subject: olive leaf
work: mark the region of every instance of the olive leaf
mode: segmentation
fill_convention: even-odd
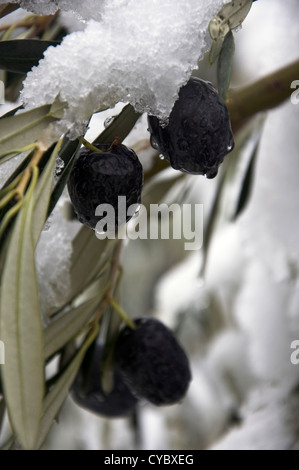
[[[206,267],[208,254],[212,238],[219,228],[228,223],[233,222],[245,207],[249,200],[250,195],[251,179],[249,188],[244,187],[252,176],[250,163],[254,164],[256,157],[256,152],[258,143],[262,134],[264,120],[265,116],[258,116],[240,131],[237,137],[235,147],[231,154],[225,159],[222,165],[222,170],[218,179],[218,183],[205,227],[203,241],[201,272],[202,277]]]
[[[240,26],[243,22],[248,14],[252,6],[253,0],[233,0],[223,6],[219,13],[212,18],[209,25],[209,32],[211,37],[213,41],[211,49],[209,55],[209,61],[211,66],[215,62],[219,55],[222,48],[223,43],[226,36],[231,30],[236,28]]]
[[[113,120],[109,126],[94,140],[94,144],[97,143],[108,143],[113,142],[116,137],[118,137],[123,141],[131,131],[140,117],[142,115],[135,111],[132,105],[128,104],[123,109]]]
[[[34,204],[33,227],[33,235],[34,243],[37,243],[41,232],[44,225],[46,221],[48,213],[48,209],[50,198],[52,193],[52,189],[54,176],[54,169],[56,161],[57,156],[62,142],[60,141],[55,147],[49,159],[47,164],[42,173],[38,181],[37,186],[34,193]]]
[[[51,105],[43,105],[43,106],[18,114],[0,119],[0,159],[9,152],[12,152],[17,149],[21,149],[34,142],[39,138],[41,133],[49,124],[55,120],[54,118],[49,115]]]
[[[225,38],[221,49],[217,66],[217,72],[218,92],[220,101],[224,103],[227,101],[228,92],[230,83],[231,73],[232,68],[235,49],[234,37],[232,31],[229,31]]]
[[[76,308],[72,308],[66,313],[51,322],[44,330],[45,346],[45,358],[48,359],[79,334],[87,323],[91,319],[97,308],[102,297],[98,295],[97,297],[85,302]],[[101,292],[100,286],[98,291]]]
[[[142,205],[145,206],[149,214],[150,204],[158,204],[165,200],[165,197],[170,190],[178,181],[183,180],[186,176],[186,174],[182,172],[176,172],[170,171],[167,169],[149,180],[145,185],[143,190],[142,199]]]
[[[43,408],[39,437],[36,447],[37,449],[41,447],[67,396],[78,371],[85,354],[88,348],[92,343],[96,337],[98,332],[96,328],[91,335],[89,335],[73,359],[62,374],[60,374],[56,382],[53,384],[51,389],[45,398]]]
[[[238,28],[243,22],[247,16],[252,6],[253,0],[234,0],[224,5],[214,21],[214,27],[218,22],[218,25],[224,23],[228,25],[230,29]]]
[[[51,46],[55,46],[60,43],[56,41],[50,41],[31,39],[14,39],[16,40],[0,41],[0,69],[16,73],[26,73],[30,71],[32,67],[38,65],[39,60],[43,57],[43,54],[46,49]]]
[[[249,150],[249,157],[244,176],[242,181],[241,188],[234,212],[232,216],[232,220],[236,220],[242,213],[245,209],[249,201],[252,192],[252,188],[254,180],[254,170],[257,158],[262,132],[261,130],[263,126],[256,132],[251,142],[251,147]]]
[[[0,120],[0,161],[8,155],[21,153],[23,151],[29,146],[41,138],[42,132],[45,129],[52,123],[62,118],[64,111],[66,107],[66,103],[61,101],[59,95],[57,95],[53,103],[48,105],[44,105],[31,110],[4,117]]]
[[[38,284],[36,274],[33,237],[34,185],[34,178],[26,194],[24,203],[17,217],[12,235],[8,247],[1,281],[0,302],[0,324],[1,338],[5,344],[6,362],[2,367],[2,377],[7,408],[14,431],[20,443],[24,449],[32,449],[38,437],[44,392],[44,362],[43,335],[40,310]]]
[[[80,148],[80,141],[77,139],[73,141],[68,140],[67,137],[65,137],[60,151],[58,156],[62,159],[64,163],[64,167],[61,174],[58,178],[54,188],[51,195],[48,211],[48,215],[50,215],[59,199],[66,185],[69,176],[73,167],[74,161],[77,154]]]
[[[78,233],[73,242],[73,249],[70,272],[71,285],[70,300],[76,296],[81,292],[99,275],[101,270],[109,260],[113,248],[115,244],[116,240],[110,240],[106,238],[103,240],[99,240],[96,236],[94,231],[84,226],[83,226]]]

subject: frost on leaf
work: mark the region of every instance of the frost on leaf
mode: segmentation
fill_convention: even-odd
[[[92,114],[101,109],[114,106],[118,102],[130,102],[138,112],[146,112],[166,120],[178,95],[179,88],[188,81],[192,71],[197,68],[197,63],[207,49],[208,26],[211,19],[226,1],[222,0],[151,0],[111,0],[103,4],[101,21],[91,19],[84,31],[80,31],[67,35],[60,46],[49,48],[40,64],[29,73],[24,83],[22,98],[27,108],[53,102],[58,93],[61,100],[69,105],[62,120],[56,129],[59,134],[71,130],[72,137],[78,136]]]

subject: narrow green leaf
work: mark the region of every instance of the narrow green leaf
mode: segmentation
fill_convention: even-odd
[[[64,372],[59,378],[45,398],[44,402],[43,415],[41,423],[39,438],[36,448],[40,448],[44,441],[68,394],[88,347],[92,344],[97,335],[98,331],[94,330],[93,334],[88,337],[82,346]]]
[[[230,83],[233,60],[235,50],[235,46],[234,37],[232,31],[229,31],[224,40],[221,51],[219,57],[217,67],[217,71],[218,91],[220,100],[224,103],[226,102]]]
[[[211,47],[209,54],[209,65],[212,66],[216,61],[219,56],[220,53],[222,48],[225,36],[220,36],[220,37],[214,40]]]
[[[56,183],[52,193],[49,205],[48,215],[50,215],[59,199],[64,189],[73,166],[76,155],[79,150],[81,145],[78,139],[70,141],[65,137],[59,156],[64,162],[64,167],[61,174]]]
[[[26,195],[25,202],[18,215],[8,248],[3,271],[0,295],[0,322],[1,338],[5,345],[6,361],[2,368],[2,378],[6,403],[13,428],[21,445],[25,449],[33,448],[38,437],[44,391],[44,362],[43,335],[39,299],[38,285],[36,275],[33,238],[32,234],[33,212],[33,182]]]
[[[11,150],[18,148],[23,148],[37,140],[42,132],[51,122],[56,120],[48,114],[51,107],[50,105],[46,105],[12,116],[7,117],[0,120],[0,156]]]
[[[57,352],[70,341],[77,336],[92,317],[98,307],[100,300],[98,296],[73,309],[54,320],[44,329],[45,347],[45,358],[47,359]]]
[[[186,174],[181,172],[175,172],[169,173],[169,170],[167,169],[151,179],[149,181],[143,188],[142,205],[145,206],[150,214],[150,204],[158,204],[165,201],[165,197],[172,187],[180,181],[186,177]]]
[[[43,54],[46,49],[51,46],[56,46],[60,43],[56,41],[47,41],[32,39],[14,39],[16,40],[0,41],[0,69],[16,73],[26,73],[30,71],[32,67],[38,65],[39,60],[43,57]]]
[[[78,233],[73,242],[72,264],[70,272],[71,280],[70,286],[71,284],[70,300],[84,290],[98,275],[100,271],[107,262],[107,261],[115,244],[116,240],[108,240],[110,239],[99,240],[96,236],[94,231],[84,226],[83,226]]]
[[[140,117],[142,115],[135,111],[132,105],[128,104],[123,109],[117,117],[115,117],[111,124],[95,139],[94,143],[109,143],[114,141],[117,136],[123,141],[131,131]]]
[[[46,221],[48,213],[48,209],[52,190],[54,175],[54,169],[56,161],[57,156],[61,145],[60,141],[55,147],[49,159],[49,160],[40,177],[36,188],[34,192],[34,205],[33,228],[33,235],[34,243],[37,243],[41,232],[44,225]]]
[[[232,220],[236,220],[241,214],[245,209],[250,199],[254,178],[254,170],[257,158],[260,141],[259,138],[255,145],[246,170],[242,186],[239,197],[237,202],[235,211],[233,215]]]
[[[245,19],[249,12],[252,6],[253,0],[239,0],[237,1],[233,0],[223,6],[219,13],[212,18],[209,25],[209,31],[210,35],[213,40],[209,55],[209,62],[211,66],[214,63],[218,57],[222,48],[223,43],[226,36],[230,31],[240,26]]]
[[[236,140],[234,149],[229,158],[224,160],[218,180],[218,184],[215,191],[214,199],[211,206],[205,226],[202,251],[202,261],[200,275],[203,276],[206,268],[209,251],[213,237],[219,228],[232,221],[238,204],[235,204],[236,198],[238,202],[240,193],[239,188],[243,186],[244,176],[242,180],[241,177],[243,173],[241,162],[245,156],[247,160],[248,154],[243,153],[245,147],[253,141],[253,149],[261,137],[265,116],[255,116],[257,117],[240,131]],[[239,191],[236,196],[236,189]]]
[[[243,22],[247,16],[252,6],[253,0],[234,0],[229,3],[223,6],[218,16],[222,22],[224,22],[228,25],[230,29],[238,28]]]

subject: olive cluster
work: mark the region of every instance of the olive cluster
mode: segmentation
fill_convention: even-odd
[[[217,92],[212,84],[195,77],[191,77],[187,84],[180,89],[179,96],[171,112],[167,125],[154,116],[148,116],[151,145],[166,158],[174,169],[191,174],[204,175],[208,178],[213,178],[217,175],[218,169],[224,158],[233,148],[234,144],[227,107],[220,102]],[[135,152],[124,144],[98,144],[94,146],[101,152],[83,148],[79,153],[68,182],[68,190],[75,211],[79,220],[90,228],[95,229],[97,224],[104,215],[96,215],[96,208],[103,204],[109,204],[114,208],[115,214],[112,226],[116,231],[120,224],[128,222],[132,215],[118,214],[118,196],[124,196],[126,201],[126,211],[131,206],[140,204],[143,181],[143,171],[142,166]]]
[[[170,329],[157,319],[145,317],[134,320],[136,328],[133,329],[127,326],[121,330],[114,346],[113,371],[113,389],[108,393],[103,390],[101,379],[105,363],[104,356],[104,345],[100,342],[96,342],[89,348],[73,385],[72,392],[73,399],[82,407],[99,415],[109,417],[122,417],[133,413],[139,400],[143,399],[157,406],[171,405],[180,401],[187,391],[191,378],[189,363],[187,356]]]

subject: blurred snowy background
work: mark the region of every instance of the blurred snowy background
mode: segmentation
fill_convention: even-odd
[[[122,289],[122,305],[132,317],[154,315],[175,330],[190,358],[193,378],[188,394],[181,404],[167,408],[155,408],[143,402],[132,419],[108,420],[97,417],[79,408],[69,398],[63,407],[58,425],[54,425],[44,448],[51,449],[299,449],[299,366],[291,363],[291,342],[299,339],[299,154],[299,106],[288,101],[267,114],[259,147],[253,188],[248,206],[237,221],[220,223],[213,235],[204,278],[199,277],[201,252],[185,252],[181,241],[132,240],[126,247],[123,263],[126,267]],[[299,29],[294,19],[299,15],[298,0],[258,0],[254,5],[241,30],[235,34],[236,50],[232,80],[232,86],[243,85],[298,58]],[[43,233],[38,249],[37,259],[44,303],[59,302],[61,284],[56,284],[57,274],[49,266],[61,265],[61,279],[67,279],[67,265],[70,254],[72,238],[77,229],[77,223],[64,220],[62,209],[69,199],[65,192],[52,218],[50,229]],[[182,191],[188,186],[187,202],[203,203],[208,213],[216,183],[199,176],[188,176],[177,190]],[[148,139],[147,124],[144,116],[126,140],[127,145],[137,148]],[[87,136],[90,140],[98,133],[106,118],[119,111],[98,114],[91,123]],[[82,28],[82,24],[69,13],[63,13],[62,18],[70,32]],[[145,168],[154,153],[148,148],[138,153]],[[204,78],[214,79],[204,60],[197,73]]]

